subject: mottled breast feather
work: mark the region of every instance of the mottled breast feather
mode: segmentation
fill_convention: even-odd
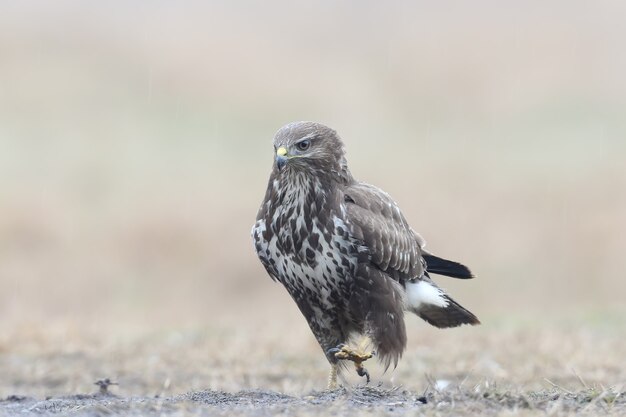
[[[424,241],[411,229],[396,203],[388,194],[376,187],[365,183],[354,183],[344,188],[347,223],[353,227],[351,231],[354,237],[361,240],[369,249],[372,263],[398,280],[400,272],[403,278],[408,279],[422,276],[424,271],[422,262],[421,249]]]

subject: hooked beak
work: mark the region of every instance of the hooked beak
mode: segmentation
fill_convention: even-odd
[[[285,147],[281,147],[277,149],[276,154],[276,164],[280,172],[288,161],[287,153],[287,149]]]

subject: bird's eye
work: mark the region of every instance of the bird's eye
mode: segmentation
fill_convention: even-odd
[[[296,146],[300,151],[305,151],[309,149],[311,142],[308,140],[304,140],[297,143]]]

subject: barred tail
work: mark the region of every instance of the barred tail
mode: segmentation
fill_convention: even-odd
[[[439,328],[448,328],[460,326],[464,324],[475,325],[481,324],[479,320],[476,316],[446,295],[445,298],[448,303],[446,307],[441,307],[430,305],[424,305],[415,313],[427,322],[432,325]]]

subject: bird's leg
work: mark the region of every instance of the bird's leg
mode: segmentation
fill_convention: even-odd
[[[331,363],[331,368],[328,380],[328,390],[333,390],[337,389],[337,371],[338,365],[334,363],[332,365]]]
[[[333,354],[334,358],[340,360],[348,360],[354,362],[358,376],[366,377],[367,384],[370,382],[370,377],[368,371],[363,367],[362,363],[367,360],[373,357],[373,352],[364,353],[360,353],[354,350],[346,345],[343,344],[329,350],[329,353]]]

